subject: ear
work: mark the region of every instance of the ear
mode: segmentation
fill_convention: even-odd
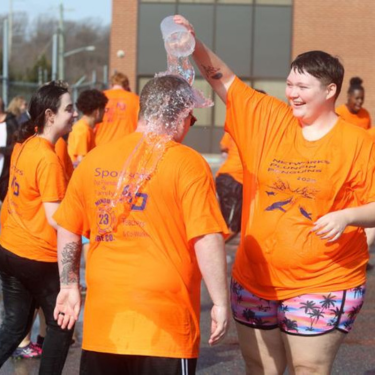
[[[325,98],[330,99],[335,98],[337,90],[337,87],[335,83],[331,83],[326,87],[327,93],[327,97]]]
[[[46,122],[48,122],[53,123],[54,121],[54,117],[55,115],[51,109],[47,109],[45,112],[45,118]]]

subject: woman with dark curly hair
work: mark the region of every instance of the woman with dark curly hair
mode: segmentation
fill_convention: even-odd
[[[29,108],[30,120],[21,127],[11,160],[10,181],[2,212],[2,231],[0,239],[0,275],[4,302],[5,316],[0,329],[0,368],[29,331],[32,323],[36,307],[40,306],[45,316],[47,327],[40,367],[40,374],[61,374],[71,341],[73,330],[60,329],[53,316],[53,311],[57,295],[60,289],[57,260],[56,235],[57,224],[52,217],[64,196],[67,183],[62,165],[54,151],[54,145],[59,138],[71,130],[76,113],[67,87],[59,82],[52,81],[38,90],[32,97]]]

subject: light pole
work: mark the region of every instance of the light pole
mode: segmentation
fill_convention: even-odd
[[[64,44],[65,40],[64,31],[64,9],[63,4],[61,1],[59,15],[60,15],[59,19],[58,38],[59,39],[58,44],[58,77],[61,81],[65,79],[64,74],[65,76],[64,57],[64,48],[65,50]]]
[[[94,46],[84,46],[86,47],[82,47],[66,52],[63,54],[64,58],[72,55],[75,54],[86,51],[90,52],[95,50],[97,48]]]
[[[8,19],[4,19],[3,24],[3,62],[2,83],[2,90],[3,88],[2,97],[4,105],[8,105],[8,95],[9,75],[8,69],[9,59],[8,53],[9,51],[9,46],[8,41],[9,43],[8,34],[9,28]]]
[[[64,62],[65,58],[78,53],[83,52],[90,52],[95,50],[97,48],[94,46],[88,46],[77,48],[73,50],[65,52],[60,49],[59,43],[59,39],[58,34],[53,34],[52,53],[52,78],[53,80],[57,78],[62,80],[65,79]]]

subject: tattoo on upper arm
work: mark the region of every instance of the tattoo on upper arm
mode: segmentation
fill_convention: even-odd
[[[60,277],[60,281],[62,284],[77,283],[79,282],[80,254],[81,256],[81,246],[80,242],[70,242],[65,245],[61,253],[61,257],[60,261],[61,265]]]
[[[212,66],[208,66],[202,65],[202,67],[206,76],[207,77],[211,79],[218,80],[222,78],[223,76],[224,75],[220,72],[220,68],[216,68]]]

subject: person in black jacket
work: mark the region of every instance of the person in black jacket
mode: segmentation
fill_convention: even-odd
[[[10,162],[11,156],[15,142],[16,136],[18,129],[18,123],[14,115],[5,111],[4,106],[4,102],[0,96],[0,200],[2,203],[6,195],[8,189],[9,177]]]

